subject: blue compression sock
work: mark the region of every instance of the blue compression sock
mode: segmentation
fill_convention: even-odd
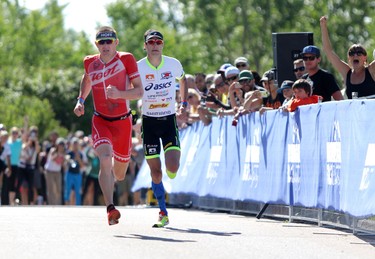
[[[165,196],[165,192],[164,187],[162,182],[158,183],[160,184],[154,184],[156,183],[152,182],[152,189],[154,193],[154,195],[158,201],[159,206],[160,210],[164,212],[167,216],[168,214],[166,208]]]

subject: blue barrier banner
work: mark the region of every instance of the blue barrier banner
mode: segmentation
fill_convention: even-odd
[[[186,193],[201,196],[210,196],[243,201],[247,200],[259,202],[294,205],[328,209],[344,212],[359,217],[367,217],[375,214],[375,121],[371,115],[375,108],[375,100],[351,100],[327,102],[299,107],[296,112],[287,113],[277,110],[269,111],[261,115],[257,112],[240,117],[237,127],[231,125],[233,117],[214,118],[212,123],[206,126],[198,122],[180,132],[181,146],[181,161],[177,177],[173,181],[163,175],[163,182],[168,193]],[[132,190],[150,187],[151,179],[146,161],[141,168]],[[162,154],[161,158],[164,170],[164,158]]]

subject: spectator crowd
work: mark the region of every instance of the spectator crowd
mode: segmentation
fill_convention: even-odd
[[[188,94],[185,100],[181,100],[179,93],[179,84],[176,84],[176,110],[182,102],[187,102],[188,117],[178,120],[178,129],[183,129],[199,121],[206,126],[212,122],[213,117],[233,116],[232,125],[236,126],[239,117],[258,111],[260,115],[270,110],[280,109],[284,112],[293,112],[301,105],[360,97],[366,98],[375,95],[375,68],[374,61],[367,65],[367,52],[361,45],[355,44],[348,49],[347,62],[340,59],[333,50],[329,40],[326,17],[320,19],[323,39],[323,49],[328,59],[343,77],[346,86],[340,87],[332,73],[320,68],[322,56],[319,48],[311,45],[304,47],[299,59],[293,61],[293,70],[295,77],[280,83],[280,88],[276,82],[276,74],[274,69],[267,70],[262,75],[254,70],[246,57],[238,57],[231,63],[223,63],[216,72],[206,73],[202,71],[185,75]],[[26,116],[23,128],[10,127],[0,124],[0,173],[1,205],[63,205],[103,205],[104,203],[98,180],[100,165],[92,145],[92,139],[80,130],[62,138],[57,132],[50,132],[48,139],[40,140],[37,127],[30,125]],[[143,189],[132,194],[131,188],[138,171],[143,163],[144,157],[141,135],[141,119],[133,126],[132,151],[131,161],[124,181],[115,183],[114,201],[117,205],[145,204],[145,193]],[[141,110],[142,102],[138,101],[138,115]]]

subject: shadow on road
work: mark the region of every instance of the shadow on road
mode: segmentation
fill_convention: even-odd
[[[150,236],[135,234],[130,234],[130,236],[115,235],[114,237],[118,238],[122,238],[137,239],[154,241],[171,242],[175,242],[179,243],[188,242],[196,242],[198,241],[190,240],[181,240],[169,238],[164,238],[160,237]]]
[[[202,234],[206,234],[218,236],[227,236],[240,235],[243,233],[235,232],[225,232],[211,231],[207,231],[196,229],[180,229],[176,228],[166,227],[166,229],[173,231],[181,232],[185,233]]]

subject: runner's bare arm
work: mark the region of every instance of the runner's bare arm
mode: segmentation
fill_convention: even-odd
[[[80,90],[76,105],[74,109],[74,113],[79,117],[79,116],[84,115],[84,102],[88,95],[89,95],[91,88],[91,81],[89,76],[85,73],[82,77],[80,84]]]
[[[119,99],[136,100],[142,98],[143,94],[143,88],[142,83],[140,77],[136,77],[138,78],[134,78],[131,82],[132,86],[133,87],[129,89],[124,91],[118,90],[117,87],[113,86],[114,85],[109,85],[106,90],[107,90],[107,97],[111,99]]]

